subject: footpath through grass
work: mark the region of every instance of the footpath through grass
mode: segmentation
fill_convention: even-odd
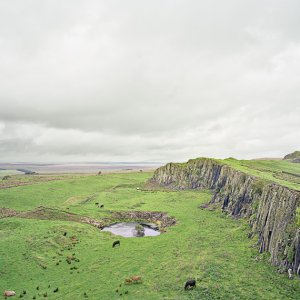
[[[155,211],[164,211],[178,220],[177,226],[167,228],[167,232],[157,237],[131,238],[117,237],[88,225],[61,221],[20,219],[15,217],[0,219],[0,292],[10,288],[18,293],[16,298],[31,299],[99,299],[103,300],[120,299],[181,299],[299,299],[300,291],[300,283],[299,279],[289,280],[286,275],[278,274],[275,267],[270,266],[267,255],[259,255],[254,240],[247,239],[248,228],[244,220],[235,220],[223,215],[220,211],[199,210],[199,205],[208,202],[211,196],[209,192],[201,191],[181,191],[177,192],[136,190],[153,174],[149,173],[130,173],[128,174],[108,174],[101,176],[86,176],[75,179],[56,181],[0,190],[0,207],[7,207],[19,210],[28,210],[40,206],[53,207],[96,218],[108,216],[114,211],[134,210]],[[124,279],[132,276],[141,276],[144,283],[138,284],[124,285]],[[184,291],[184,282],[190,278],[196,278],[197,288],[190,291]],[[112,248],[112,244],[117,238],[122,242],[120,247]],[[96,207],[95,202],[105,204],[103,209]]]

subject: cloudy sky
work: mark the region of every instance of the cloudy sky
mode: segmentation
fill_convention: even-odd
[[[300,0],[215,0],[205,1],[147,0],[108,1],[94,0],[0,0],[0,162],[36,161],[181,161],[199,156],[248,158],[259,157],[277,157],[300,148]]]

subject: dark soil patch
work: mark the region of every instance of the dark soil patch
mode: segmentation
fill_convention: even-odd
[[[98,228],[102,228],[104,225],[104,221],[98,220],[97,220],[84,216],[57,209],[50,208],[44,207],[39,207],[35,209],[30,211],[28,211],[19,213],[15,216],[22,218],[34,219],[49,220],[71,221],[72,222],[84,223],[89,224]]]

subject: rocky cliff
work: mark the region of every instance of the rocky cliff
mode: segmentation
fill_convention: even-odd
[[[224,212],[236,217],[247,217],[251,231],[249,237],[258,237],[258,248],[260,252],[268,251],[271,255],[271,262],[283,270],[290,268],[296,273],[300,274],[300,230],[296,220],[296,215],[300,205],[300,193],[283,186],[260,179],[237,170],[227,165],[212,159],[201,158],[193,160],[183,164],[170,163],[156,170],[151,182],[174,189],[193,189],[197,188],[210,189],[214,192],[210,203],[219,205]]]

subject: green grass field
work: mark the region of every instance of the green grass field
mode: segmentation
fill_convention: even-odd
[[[248,227],[245,220],[236,220],[224,215],[219,210],[213,211],[197,208],[210,200],[211,194],[207,191],[151,191],[143,190],[143,185],[153,175],[149,173],[128,173],[126,174],[107,174],[100,176],[80,176],[4,189],[0,189],[0,206],[21,211],[25,211],[41,206],[55,208],[98,219],[109,216],[115,211],[141,210],[146,211],[164,211],[177,219],[177,225],[167,228],[166,233],[156,237],[130,238],[117,237],[86,224],[54,220],[25,219],[14,217],[0,219],[0,292],[10,288],[18,293],[14,298],[33,299],[99,299],[103,300],[118,299],[227,299],[300,299],[300,283],[299,279],[289,280],[286,274],[278,274],[276,268],[268,264],[268,254],[258,254],[255,239],[251,240],[247,238]],[[184,292],[184,282],[190,278],[196,278],[198,288]],[[134,275],[142,277],[144,283],[125,285],[124,279]],[[117,238],[122,242],[120,247],[112,248],[112,244]],[[103,209],[96,207],[95,201],[105,205]]]

